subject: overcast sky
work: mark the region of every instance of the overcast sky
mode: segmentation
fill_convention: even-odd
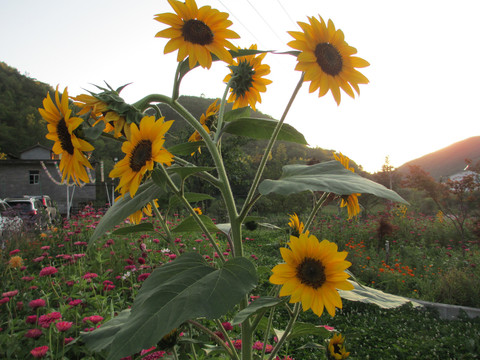
[[[304,134],[310,145],[342,152],[370,172],[379,171],[387,155],[392,165],[397,167],[408,161],[480,133],[478,106],[480,74],[478,37],[480,33],[478,0],[432,1],[338,0],[334,1],[288,0],[219,0],[199,1],[198,6],[209,5],[221,11],[228,12],[233,23],[232,28],[242,37],[234,44],[242,48],[257,43],[259,49],[289,50],[286,44],[293,38],[286,31],[300,30],[296,21],[308,22],[307,16],[322,16],[325,20],[332,19],[336,27],[343,30],[347,42],[358,50],[358,55],[370,62],[371,66],[360,70],[370,79],[370,84],[360,86],[361,95],[354,100],[342,93],[342,103],[338,107],[330,93],[319,99],[316,93],[308,94],[308,82],[304,85],[286,120]],[[162,55],[167,40],[153,37],[164,25],[152,19],[156,13],[173,12],[166,0],[100,0],[69,1],[65,0],[0,0],[0,59],[21,72],[53,86],[68,87],[70,95],[77,95],[106,81],[114,87],[132,82],[121,94],[127,101],[133,102],[151,93],[170,95],[176,63],[176,54]],[[264,60],[273,68],[269,78],[273,80],[257,109],[279,119],[301,73],[294,71],[295,57],[269,54]],[[182,83],[181,94],[220,98],[224,90],[223,79],[228,72],[225,64],[217,63],[210,70],[198,69],[191,72]]]

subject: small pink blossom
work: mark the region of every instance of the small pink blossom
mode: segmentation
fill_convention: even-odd
[[[18,290],[12,290],[14,291],[9,291],[2,294],[3,297],[9,297],[9,298],[14,296],[18,294]]]
[[[52,275],[58,272],[58,270],[56,268],[52,266],[49,266],[42,269],[39,274],[40,277]]]
[[[74,322],[62,321],[61,322],[57,322],[55,325],[59,332],[64,332],[70,329],[73,323]]]
[[[19,249],[15,249],[15,250],[10,251],[9,255],[12,256],[20,252],[20,250]]]
[[[64,340],[64,344],[66,345],[73,341],[75,339],[72,337],[66,337]]]
[[[26,320],[25,320],[27,324],[36,324],[37,322],[37,315],[29,315],[31,316],[27,316]]]
[[[46,304],[45,300],[41,299],[34,299],[36,300],[31,300],[28,305],[34,310],[40,307],[42,307],[46,306]]]
[[[53,323],[57,320],[61,319],[62,317],[61,313],[57,312],[53,312],[48,314],[40,316],[38,322],[41,327],[46,328],[47,328]]]
[[[42,346],[35,348],[30,351],[33,357],[37,358],[41,358],[44,357],[49,349],[49,347],[47,346]]]
[[[103,321],[104,318],[101,316],[97,315],[93,315],[88,317],[83,318],[83,322],[86,323],[88,321],[93,322],[91,323],[96,324],[102,321]]]
[[[24,336],[28,338],[31,338],[36,339],[40,337],[43,333],[41,329],[35,328],[33,329],[29,329],[25,334]]]

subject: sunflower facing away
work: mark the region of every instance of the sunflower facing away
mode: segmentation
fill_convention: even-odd
[[[109,109],[108,104],[98,99],[94,96],[85,94],[82,94],[72,98],[77,102],[73,103],[81,108],[81,109],[78,115],[82,115],[91,111],[90,117],[97,121],[92,125],[95,126],[100,121],[105,121],[105,127],[104,132],[107,133],[114,132],[114,137],[117,138],[124,134],[128,134],[129,130],[129,125],[126,121],[125,118],[114,111]]]
[[[302,221],[301,223],[298,216],[295,212],[293,215],[290,215],[290,220],[288,224],[292,229],[292,234],[297,237],[302,233],[304,232],[304,225]],[[308,229],[305,233],[306,234],[308,235],[309,233]]]
[[[233,109],[244,107],[250,105],[254,111],[256,102],[261,103],[261,97],[260,92],[266,92],[266,86],[273,82],[262,77],[270,73],[270,66],[262,63],[267,53],[263,53],[259,55],[251,55],[239,57],[233,61],[233,64],[229,66],[231,73],[225,77],[224,82],[228,82],[233,77],[234,81],[230,88],[230,95],[227,102],[233,102]],[[250,50],[257,50],[257,45],[251,45]]]
[[[360,208],[358,198],[361,194],[359,193],[354,193],[342,196],[340,207],[347,207],[348,214],[348,218],[350,219],[356,216],[360,213]],[[333,153],[335,160],[339,161],[347,170],[354,172],[354,168],[350,167],[349,163],[350,159],[341,153],[337,154]]]
[[[335,360],[340,360],[348,358],[351,352],[347,352],[344,345],[345,338],[340,334],[335,334],[329,341],[327,349],[327,355],[328,359]]]
[[[272,269],[273,274],[269,279],[272,284],[283,285],[280,291],[280,296],[290,296],[290,303],[302,302],[304,312],[311,308],[314,313],[321,316],[325,307],[330,315],[335,316],[335,307],[342,308],[342,302],[337,290],[353,290],[353,285],[347,280],[350,276],[344,271],[352,264],[345,260],[348,253],[344,251],[338,252],[337,245],[327,240],[320,241],[314,236],[301,233],[299,237],[290,236],[289,248],[279,248],[285,263],[277,265]]]
[[[333,21],[329,20],[327,25],[322,18],[308,17],[310,24],[299,22],[298,23],[304,32],[291,31],[287,32],[295,39],[287,44],[291,47],[302,52],[298,55],[298,62],[295,69],[305,73],[304,81],[311,81],[309,91],[314,92],[319,88],[319,97],[323,96],[330,90],[338,106],[341,99],[340,88],[353,98],[355,97],[352,88],[359,94],[360,93],[359,84],[367,84],[369,81],[365,76],[355,69],[369,66],[368,62],[358,57],[352,55],[356,54],[357,50],[346,43],[344,39],[344,33],[340,30],[336,30]]]
[[[124,196],[128,191],[132,198],[137,191],[144,174],[148,171],[153,170],[155,162],[163,164],[170,165],[173,160],[173,155],[166,150],[163,146],[164,142],[164,136],[171,126],[173,121],[164,122],[164,117],[156,120],[154,116],[144,116],[141,121],[139,127],[133,123],[130,126],[130,134],[122,145],[122,150],[126,155],[123,159],[118,162],[108,176],[113,178],[120,177],[119,184],[116,189]]]
[[[164,50],[165,54],[178,50],[177,61],[180,62],[189,56],[189,67],[193,68],[197,63],[204,68],[210,68],[212,63],[212,53],[221,60],[231,64],[233,59],[231,55],[226,48],[231,49],[236,49],[236,47],[226,39],[240,38],[238,34],[228,28],[232,23],[228,18],[228,14],[219,11],[208,6],[198,8],[195,0],[187,0],[183,2],[175,0],[168,0],[169,3],[177,14],[169,13],[157,14],[154,19],[160,22],[170,26],[170,27],[159,32],[154,36],[158,37],[169,38]]]
[[[147,203],[143,208],[130,215],[128,219],[133,224],[140,224],[144,215],[148,217],[152,217],[153,215],[153,209],[151,203]],[[156,200],[155,198],[154,203],[157,209],[159,207],[157,198]]]
[[[38,109],[41,115],[48,123],[47,127],[48,131],[46,138],[55,141],[52,151],[56,154],[61,156],[59,167],[62,173],[62,183],[66,177],[68,183],[71,179],[79,185],[81,180],[86,183],[90,181],[87,173],[85,167],[92,168],[84,153],[95,150],[93,146],[84,140],[79,138],[74,134],[74,130],[82,124],[83,120],[78,117],[71,117],[72,110],[69,107],[69,102],[67,89],[66,87],[60,100],[57,86],[55,93],[55,104],[48,93],[43,102],[44,108]]]
[[[207,109],[205,113],[201,115],[200,120],[199,120],[204,130],[208,133],[210,133],[210,129],[215,122],[216,121],[220,106],[217,105],[218,99],[216,99]],[[198,131],[195,131],[188,140],[190,142],[197,142],[202,140],[202,138]],[[201,153],[201,147],[198,148],[199,153]],[[193,156],[195,153],[190,154]]]

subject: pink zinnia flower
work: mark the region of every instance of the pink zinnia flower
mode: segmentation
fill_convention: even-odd
[[[35,348],[30,351],[31,354],[36,358],[40,358],[44,357],[49,349],[49,347],[47,346],[42,346]]]
[[[96,324],[100,322],[104,319],[102,316],[97,315],[93,315],[88,317],[83,318],[83,321],[84,323],[88,321],[92,322],[92,323]]]
[[[57,329],[61,332],[64,332],[70,329],[73,323],[74,322],[62,321],[61,322],[57,322],[55,325]]]
[[[9,291],[2,294],[3,297],[9,297],[9,298],[14,296],[18,294],[18,290],[12,290],[14,291]]]
[[[9,255],[12,256],[20,252],[20,250],[19,249],[15,249],[15,250],[10,251]]]
[[[56,268],[52,266],[49,266],[42,269],[39,274],[40,277],[52,275],[58,272],[58,270]]]
[[[141,282],[142,281],[146,280],[150,275],[150,273],[143,273],[139,275],[137,279],[137,281]]]
[[[45,300],[41,299],[34,299],[36,300],[31,300],[28,305],[34,310],[40,307],[42,307],[46,306],[46,304]]]
[[[34,280],[36,278],[33,276],[25,276],[21,278],[23,280],[29,282]]]
[[[233,327],[231,323],[229,322],[223,322],[222,325],[224,328],[224,329],[228,331],[233,330]]]
[[[48,328],[49,327],[51,323],[53,323],[57,320],[61,319],[62,317],[61,313],[57,312],[53,312],[48,314],[40,316],[38,321],[41,327],[46,328]]]
[[[35,258],[31,261],[36,262],[40,262],[44,260],[45,256],[41,256],[36,258]]]
[[[263,348],[263,342],[259,341],[257,341],[253,344],[252,348],[256,350],[262,350]]]
[[[64,344],[66,345],[73,341],[75,339],[72,337],[66,337],[64,340]]]
[[[156,348],[154,345],[153,347],[141,351],[140,355],[144,355],[148,353],[149,353],[148,355],[142,358],[142,359],[147,360],[155,360],[161,358],[162,358],[165,353],[165,351],[158,351],[151,353],[150,352],[154,350]]]
[[[98,277],[98,274],[94,273],[86,273],[83,277],[83,279],[90,279]]]
[[[73,300],[68,303],[71,307],[77,306],[78,305],[82,303],[82,300],[80,299],[75,299],[77,300]]]
[[[35,328],[27,331],[24,336],[28,338],[31,338],[36,339],[40,337],[43,333],[41,329]]]
[[[29,315],[31,316],[27,316],[26,321],[27,324],[35,324],[37,321],[37,315]]]
[[[6,297],[5,297],[1,299],[0,300],[0,305],[5,303],[9,302],[10,298]]]
[[[239,340],[235,340],[231,342],[233,343],[235,349],[236,349],[240,350],[242,347],[242,341],[240,338]]]

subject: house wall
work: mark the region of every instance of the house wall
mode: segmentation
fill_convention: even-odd
[[[36,160],[2,160],[0,163],[0,198],[15,197],[26,195],[49,195],[56,203],[59,211],[62,215],[67,213],[67,186],[63,185],[58,185],[52,181],[41,165],[40,161]],[[73,196],[72,207],[76,208],[82,204],[95,201],[96,197],[96,191],[95,184],[87,184],[83,187],[75,186],[68,189],[71,198],[74,190]],[[56,181],[60,181],[60,177],[52,160],[44,160],[47,169],[51,175]],[[30,184],[30,171],[38,171],[39,177],[37,184]],[[27,155],[35,157],[35,151]],[[45,159],[45,155],[40,153],[41,158]]]

